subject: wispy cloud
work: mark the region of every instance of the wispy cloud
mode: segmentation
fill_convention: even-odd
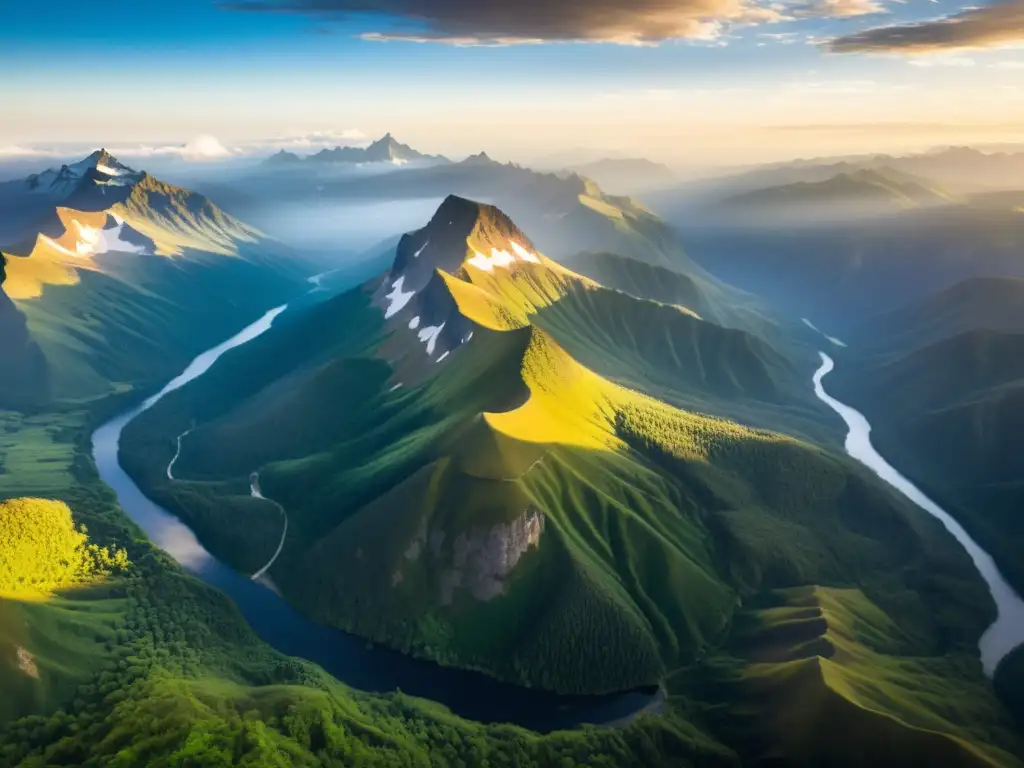
[[[876,14],[889,13],[885,5],[877,0],[810,0],[806,2],[800,2],[793,6],[793,14],[797,17],[835,18],[845,18]]]
[[[368,25],[379,26],[382,17],[389,20],[390,26],[366,29],[361,35],[364,39],[384,42],[398,40],[421,43],[430,42],[462,46],[534,44],[550,42],[596,42],[626,45],[656,45],[667,40],[706,40],[718,38],[731,26],[788,20],[787,3],[774,0],[611,0],[519,0],[513,3],[502,0],[224,0],[221,6],[242,11],[304,14],[321,24],[334,20],[362,20]],[[800,0],[808,15],[853,15],[849,9],[877,7],[874,0]]]
[[[239,145],[240,149],[245,152],[283,149],[296,152],[309,151],[315,151],[326,148],[331,148],[341,145],[361,145],[368,142],[368,138],[364,132],[354,128],[331,131],[313,131],[272,137],[245,142]]]
[[[924,68],[937,68],[941,67],[950,68],[967,68],[976,66],[976,61],[972,58],[961,56],[939,55],[941,56],[934,56],[914,58],[909,59],[908,63],[913,66]]]
[[[57,156],[58,152],[48,149],[40,149],[16,145],[8,145],[6,146],[0,146],[0,159],[11,159],[41,157],[52,157]]]
[[[879,53],[924,54],[962,50],[994,48],[1024,43],[1024,0],[1005,0],[987,6],[966,8],[955,14],[921,22],[877,27],[833,39],[827,44],[832,51],[840,53],[868,52]]]
[[[188,161],[199,162],[225,159],[235,155],[239,150],[224,146],[218,138],[208,134],[202,134],[182,144],[173,144],[155,145],[149,144],[127,145],[108,147],[108,151],[118,157],[177,157]]]

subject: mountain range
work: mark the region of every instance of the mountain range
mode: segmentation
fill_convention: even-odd
[[[314,154],[304,158],[292,152],[281,150],[267,159],[264,164],[275,167],[289,167],[302,162],[331,164],[335,163],[358,164],[388,164],[399,166],[414,162],[447,163],[448,159],[438,155],[426,155],[405,144],[399,142],[388,132],[387,134],[366,147],[340,146],[330,149],[323,149]]]
[[[146,492],[187,521],[212,551],[244,572],[265,561],[273,538],[240,531],[229,513],[239,488],[256,471],[262,492],[288,512],[287,536],[268,575],[284,596],[315,619],[422,657],[561,692],[596,693],[668,681],[670,697],[719,710],[701,726],[747,760],[781,752],[795,762],[842,764],[852,742],[865,760],[925,755],[966,765],[1014,764],[1012,736],[980,737],[993,708],[991,694],[962,661],[991,611],[969,560],[939,524],[828,446],[840,436],[801,378],[801,354],[754,332],[719,325],[685,304],[664,303],[603,285],[544,255],[523,229],[496,207],[449,196],[425,226],[402,237],[384,274],[303,311],[218,362],[207,375],[169,396],[127,428],[121,447],[124,465]],[[797,413],[833,436],[820,443],[744,423],[750,412],[769,413],[782,426]],[[935,692],[961,689],[953,710],[938,714],[929,703]],[[807,733],[845,729],[848,739],[809,739]],[[723,301],[743,304],[743,294],[720,285]],[[174,481],[165,471],[176,450]]]
[[[839,175],[860,171],[884,169],[927,179],[960,192],[976,192],[1000,189],[1019,189],[1024,187],[1024,152],[987,152],[969,147],[950,147],[937,151],[906,155],[874,155],[838,159],[818,158],[769,165],[708,181],[713,186],[752,189],[791,184],[800,182],[811,183]]]
[[[998,199],[983,197],[903,209],[890,207],[881,215],[786,218],[767,210],[741,219],[735,207],[720,206],[715,213],[705,212],[699,222],[687,216],[676,223],[691,222],[686,235],[688,253],[702,267],[720,279],[751,292],[780,311],[804,316],[832,335],[842,338],[869,318],[921,301],[968,278],[1024,277],[1024,265],[1018,257],[1024,240],[1024,221],[1014,196],[1001,195]]]
[[[878,449],[965,526],[1020,591],[1020,414],[1024,412],[1024,292],[1017,277],[1020,216],[1000,202],[939,204],[943,190],[900,169],[857,170],[759,193],[792,206],[827,195],[909,211],[806,231],[680,232],[644,205],[577,173],[543,174],[479,154],[458,163],[419,163],[389,136],[356,155],[342,147],[317,160],[288,157],[219,178],[215,195],[166,183],[99,150],[82,161],[1,185],[0,361],[0,689],[0,765],[265,765],[964,766],[1024,766],[1024,651],[1012,655],[987,679],[978,645],[997,607],[971,556],[938,520],[843,451],[847,429],[815,390],[824,330],[841,335],[827,390],[867,414]],[[437,696],[453,701],[470,672],[510,698],[533,693],[571,709],[600,697],[641,698],[625,717],[548,733],[466,719],[434,701],[362,686],[351,635],[386,663],[454,674]],[[262,212],[287,204],[323,213],[400,200],[432,201],[429,214],[359,257],[299,253],[264,233]],[[206,348],[197,377],[180,376],[133,413],[106,421],[166,383]],[[299,632],[339,665],[328,670],[294,655]],[[355,175],[321,171],[328,162],[383,165],[410,164]],[[261,315],[266,321],[242,343],[222,342]],[[243,619],[263,606],[262,641]]]
[[[817,220],[856,218],[878,215],[910,208],[947,205],[956,201],[954,197],[931,182],[885,167],[843,172],[822,181],[800,182],[755,190],[730,197],[715,205],[715,209],[726,216],[747,213],[779,223],[780,216],[788,221],[793,217]]]
[[[0,186],[0,201],[17,215],[4,218],[3,232],[8,243],[0,248],[0,345],[5,358],[18,361],[15,374],[0,381],[0,403],[45,402],[51,398],[87,398],[105,395],[120,387],[141,384],[201,350],[204,341],[216,339],[254,311],[296,294],[303,283],[301,259],[277,259],[274,251],[285,252],[253,228],[228,215],[203,196],[130,169],[101,149],[83,160]],[[233,296],[228,304],[216,298],[231,286],[249,286],[251,293]],[[154,357],[165,362],[153,371]]]

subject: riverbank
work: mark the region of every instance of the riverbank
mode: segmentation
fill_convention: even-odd
[[[128,423],[169,394],[206,373],[222,355],[262,335],[287,306],[272,309],[237,335],[201,354],[158,393],[97,429],[93,438],[93,456],[101,477],[116,493],[123,509],[143,528],[151,540],[199,578],[229,595],[258,635],[280,652],[313,661],[343,682],[358,689],[373,692],[401,691],[442,703],[458,715],[481,722],[508,722],[542,732],[608,722],[626,722],[643,712],[658,691],[629,691],[601,696],[565,696],[537,689],[520,688],[479,673],[419,660],[389,649],[369,647],[365,640],[308,620],[272,590],[257,583],[213,557],[186,524],[152,501],[120,465],[118,450],[121,433]]]
[[[943,510],[893,467],[876,451],[870,439],[871,425],[861,413],[830,396],[824,388],[823,380],[834,368],[834,360],[821,352],[822,363],[813,378],[816,395],[840,415],[849,429],[845,444],[846,452],[926,512],[939,520],[965,549],[988,586],[997,607],[997,618],[981,638],[979,645],[983,667],[988,677],[993,677],[999,664],[1016,648],[1024,643],[1024,602],[1004,578],[991,556],[975,542],[957,520]]]

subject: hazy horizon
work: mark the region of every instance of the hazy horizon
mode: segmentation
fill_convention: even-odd
[[[1024,143],[1023,5],[1015,0],[976,7],[958,0],[677,0],[643,0],[626,11],[613,2],[528,4],[515,14],[502,4],[285,0],[239,3],[181,0],[170,13],[112,0],[101,13],[78,15],[71,4],[22,4],[0,11],[9,41],[0,52],[0,66],[12,74],[0,86],[7,117],[0,129],[0,159],[19,159],[69,146],[105,146],[115,153],[207,159],[247,150],[312,149],[375,138],[388,132],[423,151],[458,157],[485,150],[499,159],[533,164],[559,152],[646,157],[676,167],[742,165],[804,157],[926,150],[941,145]],[[55,31],[48,22],[64,5],[74,24]]]

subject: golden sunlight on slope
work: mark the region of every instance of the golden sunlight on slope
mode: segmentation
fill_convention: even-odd
[[[490,257],[474,250],[474,256],[465,261],[458,277],[438,270],[461,313],[481,326],[494,330],[505,330],[529,325],[528,317],[539,308],[551,305],[565,295],[571,281],[587,287],[597,286],[595,282],[568,269],[540,254],[531,253],[513,244],[520,258],[516,259],[510,254],[492,248]]]
[[[237,242],[253,243],[262,237],[262,233],[226,214],[201,197],[146,174],[134,187],[126,200],[111,207],[110,212],[119,217],[130,227],[153,241],[156,255],[180,256],[186,248],[224,255],[237,255]]]
[[[107,223],[108,214],[104,212],[84,212],[58,206],[56,212],[64,229],[64,233],[54,238],[39,233],[31,252],[26,256],[7,255],[5,267],[6,277],[2,288],[11,299],[31,299],[41,296],[45,285],[73,285],[80,281],[76,270],[98,268],[91,258],[100,239],[100,232]]]

